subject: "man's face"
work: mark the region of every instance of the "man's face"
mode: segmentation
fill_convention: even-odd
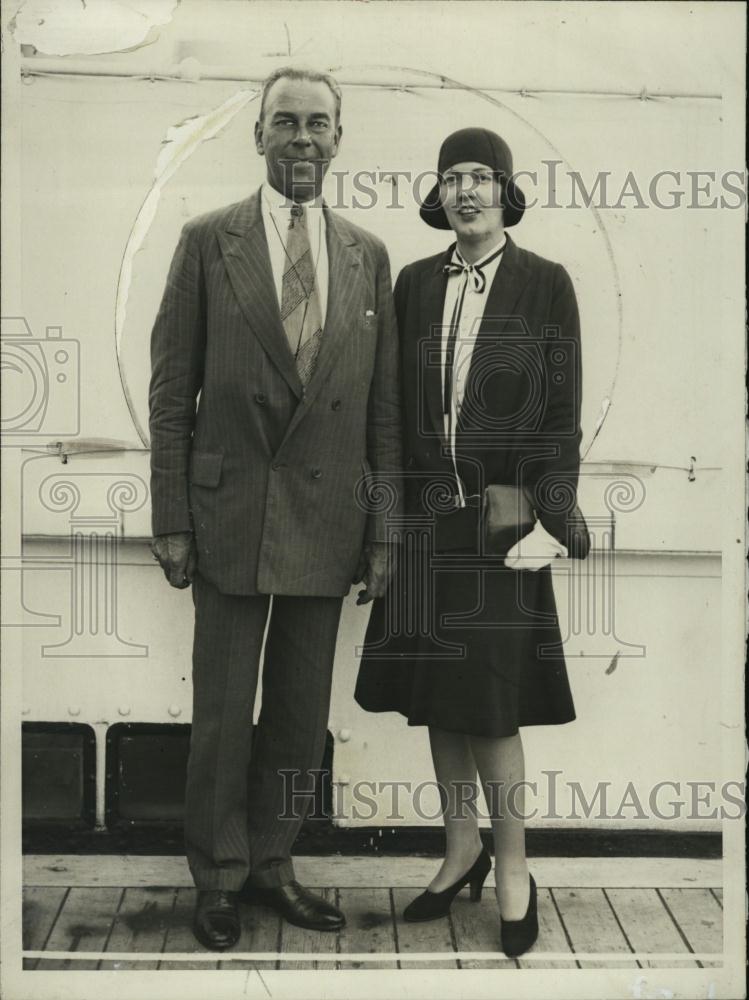
[[[256,123],[255,130],[256,147],[259,154],[265,156],[267,165],[267,180],[277,191],[298,202],[311,200],[320,193],[324,176],[331,160],[337,153],[342,131],[341,126],[335,122],[335,97],[326,83],[281,78],[273,84],[267,94],[263,120]]]
[[[476,162],[461,162],[444,171],[440,185],[440,195],[449,224],[459,237],[468,240],[484,239],[495,234],[498,242],[503,230],[503,210],[501,206],[501,182],[490,166]]]

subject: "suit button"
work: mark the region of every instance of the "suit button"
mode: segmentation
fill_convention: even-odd
[[[318,479],[322,477],[322,473],[321,469],[317,468],[313,468],[311,471],[311,475],[313,479]]]
[[[341,406],[341,401],[340,399],[336,399],[332,401],[331,408],[335,411],[340,410]]]
[[[265,404],[266,400],[266,395],[261,392],[257,392],[254,397],[255,401],[260,405]]]
[[[279,462],[274,462],[271,466],[272,471],[277,471],[286,467],[285,463]]]

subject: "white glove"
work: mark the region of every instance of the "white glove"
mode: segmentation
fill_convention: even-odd
[[[546,530],[540,521],[536,521],[532,530],[524,536],[510,548],[505,559],[505,565],[513,570],[524,569],[536,571],[550,564],[555,557],[568,555],[568,549]]]

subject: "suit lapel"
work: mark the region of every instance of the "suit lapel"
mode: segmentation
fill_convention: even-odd
[[[326,244],[328,255],[328,290],[326,312],[321,343],[314,369],[305,392],[307,402],[311,403],[326,380],[332,368],[340,356],[343,345],[357,325],[362,289],[362,250],[353,233],[334,216],[326,205],[324,209],[326,224]]]
[[[325,206],[326,234],[326,245],[328,253],[328,290],[326,312],[320,348],[310,380],[303,392],[305,405],[297,408],[287,428],[284,440],[288,439],[310,408],[340,356],[346,339],[352,336],[352,330],[356,328],[358,310],[362,308],[361,298],[363,285],[362,268],[362,250],[353,233]]]
[[[302,387],[281,319],[260,206],[260,193],[256,192],[251,197],[240,202],[225,228],[218,231],[218,238],[229,279],[246,320],[268,355],[297,397],[302,396]]]

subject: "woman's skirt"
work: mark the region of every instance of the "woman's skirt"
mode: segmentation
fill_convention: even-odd
[[[354,696],[360,706],[371,712],[399,711],[412,726],[425,725],[476,736],[501,737],[514,735],[520,726],[560,724],[574,720],[575,712],[565,664],[550,567],[537,571],[508,569],[502,556],[481,556],[475,548],[441,550],[407,534],[400,545],[396,568],[388,593],[373,603]]]

